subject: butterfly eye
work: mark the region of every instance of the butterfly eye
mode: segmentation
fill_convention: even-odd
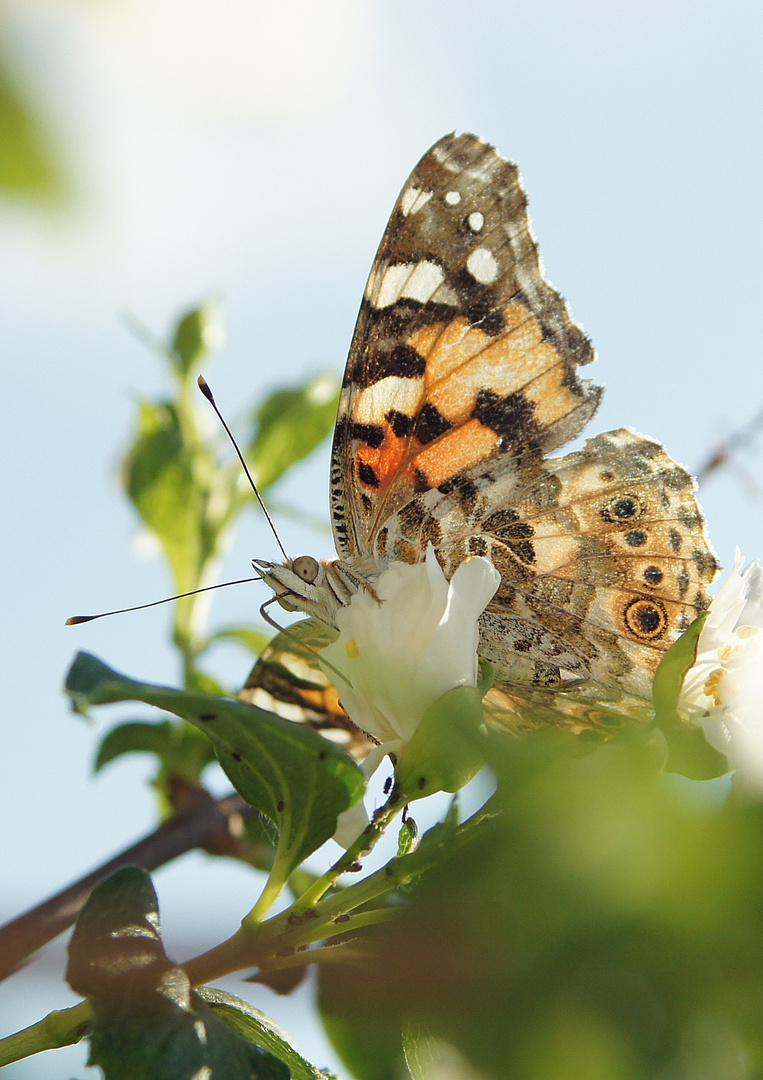
[[[303,555],[294,559],[291,568],[303,581],[310,584],[314,583],[318,575],[319,569],[319,565],[316,559],[311,556]]]

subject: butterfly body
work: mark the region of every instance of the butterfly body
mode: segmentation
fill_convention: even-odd
[[[322,564],[303,556],[289,564],[255,563],[284,606],[299,609],[330,625],[358,589],[371,589],[378,574],[393,561],[420,562],[431,544],[448,579],[463,560],[474,555],[489,556],[501,575],[501,586],[480,620],[480,654],[496,668],[495,711],[511,715],[518,724],[567,714],[578,727],[591,724],[592,701],[616,702],[621,712],[649,701],[654,670],[665,650],[708,603],[706,587],[717,571],[689,474],[656,443],[626,429],[601,434],[564,458],[548,456],[580,433],[598,407],[602,389],[579,377],[578,368],[594,360],[593,347],[543,273],[517,169],[476,136],[450,134],[434,145],[411,174],[398,199],[369,276],[348,359],[332,451],[330,488],[337,559]]]

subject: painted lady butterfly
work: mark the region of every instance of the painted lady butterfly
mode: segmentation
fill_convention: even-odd
[[[491,717],[515,729],[551,722],[580,729],[611,724],[614,716],[648,716],[653,673],[665,650],[708,603],[706,588],[718,571],[689,474],[653,442],[625,428],[599,435],[565,458],[546,456],[579,434],[597,409],[602,389],[579,378],[577,368],[594,360],[592,344],[570,317],[565,301],[544,278],[517,168],[479,138],[469,134],[442,138],[416,166],[399,196],[372,268],[350,348],[332,451],[331,492],[334,537],[339,558],[325,563],[303,555],[282,565],[258,560],[254,564],[287,608],[309,613],[308,646],[359,588],[367,587],[389,560],[419,562],[431,542],[447,578],[470,554],[488,555],[503,581],[481,619],[479,652],[495,666],[496,684],[487,701]],[[335,695],[313,664],[294,656],[290,639],[280,634],[252,673],[245,696],[261,704],[288,703],[319,725],[342,717]]]

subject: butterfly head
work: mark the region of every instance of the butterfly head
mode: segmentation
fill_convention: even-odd
[[[307,555],[301,555],[282,563],[273,563],[261,560],[253,560],[253,568],[260,573],[263,581],[272,589],[279,605],[288,611],[302,611],[332,625],[335,621],[335,615],[339,602],[328,582],[328,564]]]

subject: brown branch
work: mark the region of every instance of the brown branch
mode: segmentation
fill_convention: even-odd
[[[0,980],[7,978],[37,950],[73,924],[94,886],[118,868],[128,865],[137,865],[148,871],[155,870],[190,850],[202,849],[212,854],[246,858],[256,853],[252,846],[241,840],[243,818],[254,812],[237,794],[217,801],[204,788],[177,785],[173,795],[176,814],[152,832],[90,873],[40,904],[0,927]],[[266,852],[255,851],[266,859]]]

